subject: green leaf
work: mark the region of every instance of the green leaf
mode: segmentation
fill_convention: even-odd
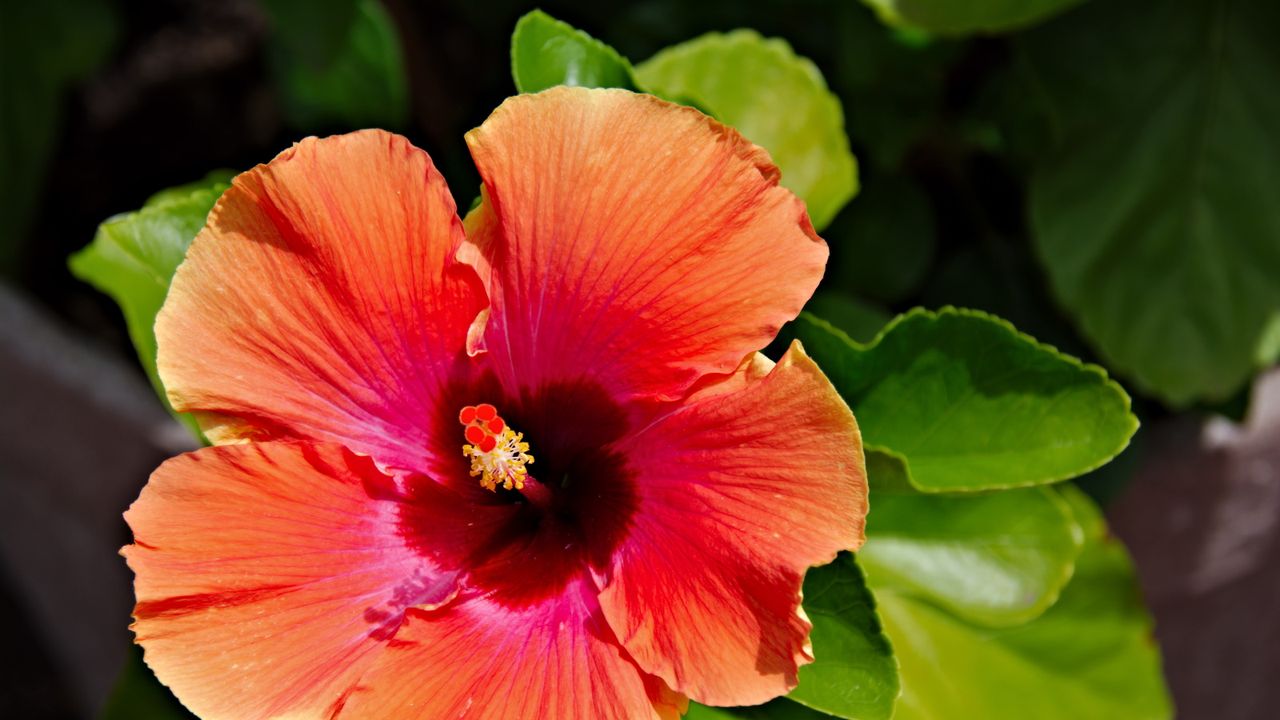
[[[917,309],[897,318],[871,343],[862,346],[820,319],[803,313],[794,324],[794,332],[855,412],[867,449],[893,451],[905,460],[912,484],[924,491],[939,492],[1008,488],[1053,482],[1079,475],[1104,463],[1124,448],[1139,424],[1129,410],[1129,397],[1096,366],[1086,365],[1018,332],[1009,324],[985,313],[945,308],[937,313]]]
[[[616,88],[635,89],[632,67],[629,61],[608,45],[538,9],[526,14],[518,21],[511,40],[511,61],[513,78],[518,91],[522,93],[536,92],[559,85],[601,88]]]
[[[839,717],[855,720],[886,720],[891,717],[899,689],[896,659],[876,613],[875,601],[853,556],[843,553],[830,565],[809,570],[804,583],[804,608],[813,625],[811,636],[815,661],[800,668],[798,687],[787,697],[811,708]]]
[[[141,210],[113,217],[101,224],[92,243],[71,257],[69,264],[74,275],[112,297],[122,309],[131,339],[155,390],[168,407],[164,389],[156,370],[156,342],[153,328],[156,316],[164,301],[173,275],[217,199],[228,186],[233,173],[219,170],[199,182],[161,192],[149,199]],[[198,434],[194,421],[186,414],[177,416]]]
[[[1057,492],[1047,488],[1027,488],[987,494],[946,495],[876,493],[867,520],[867,539],[857,558],[878,588],[886,588],[935,605],[966,621],[985,626],[1005,626],[1025,623],[1044,612],[1056,599],[1070,578],[1083,541],[1081,529]]]
[[[751,30],[737,30],[727,34],[711,33],[666,49],[636,67],[636,76],[642,89],[673,101],[692,105],[739,130],[745,137],[767,149],[782,172],[781,182],[806,202],[813,224],[821,231],[858,190],[856,161],[849,148],[840,101],[828,88],[815,64],[795,54],[785,40],[764,38]]]
[[[730,708],[704,706],[690,701],[688,713],[684,716],[685,720],[826,720],[832,716],[821,713],[785,699],[778,699],[759,706]]]
[[[1084,0],[967,0],[960,2],[953,0],[862,0],[869,6],[876,10],[883,20],[890,25],[946,35],[1002,32],[1032,25],[1079,3]]]
[[[1280,4],[1263,0],[1093,3],[1027,35],[1019,46],[1050,109],[1058,143],[1036,164],[1029,191],[1034,237],[1056,294],[1112,368],[1133,378],[1139,387],[1178,407],[1199,400],[1223,401],[1237,391],[1258,367],[1275,361],[1280,345],[1267,339],[1280,320],[1280,217],[1275,204],[1280,152],[1274,130],[1280,126],[1280,93],[1276,92],[1280,48],[1273,36],[1280,23]]]
[[[317,63],[318,50],[309,52],[294,51],[306,37],[298,41],[290,39],[307,28],[282,25],[276,28],[280,42],[273,52],[274,66],[287,118],[292,125],[304,129],[333,128],[352,129],[368,127],[401,128],[407,124],[409,112],[408,82],[401,48],[392,19],[377,0],[357,0],[353,21],[327,62]]]
[[[832,260],[828,273],[830,282],[856,295],[887,303],[900,301],[918,288],[933,259],[935,240],[932,208],[923,191],[907,178],[897,175],[875,176],[864,185],[857,199],[844,210],[824,235],[832,250]]]
[[[1121,718],[1128,720],[1164,720],[1173,714],[1161,675],[1159,653],[1151,638],[1151,622],[1138,595],[1132,565],[1123,547],[1107,537],[1097,509],[1073,487],[1061,489],[1085,531],[1085,546],[1076,565],[1076,574],[1057,602],[1035,621],[1013,628],[991,629],[968,624],[943,610],[892,590],[879,588],[872,578],[882,617],[900,663],[903,690],[894,720],[950,720],[957,717],[990,720]]]

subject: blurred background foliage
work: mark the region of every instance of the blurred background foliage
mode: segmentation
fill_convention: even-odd
[[[826,278],[809,309],[858,340],[868,341],[889,318],[913,307],[953,305],[986,310],[1066,352],[1104,366],[1129,389],[1144,423],[1182,413],[1245,415],[1251,380],[1280,356],[1280,219],[1277,208],[1280,48],[1269,36],[1280,24],[1280,7],[1262,0],[869,0],[553,2],[541,8],[602,41],[582,52],[602,58],[600,84],[634,86],[702,108],[771,147],[789,185],[804,197],[833,254]],[[137,242],[149,208],[186,202],[196,215],[213,201],[206,188],[152,198],[156,190],[188,184],[216,168],[248,169],[302,137],[376,125],[403,132],[432,155],[464,209],[480,184],[461,137],[506,96],[557,81],[511,71],[511,35],[529,3],[389,0],[66,0],[0,4],[0,276],[99,342],[131,357],[130,332],[145,356],[150,323],[116,307],[68,273],[65,258],[98,234],[100,243],[73,262],[75,273],[114,295],[114,282],[140,287],[176,260]],[[167,695],[151,693],[136,661],[110,704],[119,717],[161,717]],[[1056,633],[1078,633],[1082,615],[1107,611],[1068,603],[1045,638],[1016,638],[991,630],[984,643],[1053,642]],[[1081,483],[1096,498],[1107,500],[1128,479],[1132,450],[1110,469]],[[1086,578],[1128,566],[1088,528]],[[94,272],[95,256],[106,251],[136,259],[137,274],[106,279]],[[921,617],[908,594],[881,602],[887,624]],[[552,21],[521,29],[540,42],[558,31]],[[140,208],[140,212],[97,226],[106,217]],[[942,635],[969,631],[959,626],[929,630]],[[909,716],[938,717],[921,704]],[[703,71],[696,77],[679,71],[691,63]],[[1016,651],[992,662],[1016,662]]]

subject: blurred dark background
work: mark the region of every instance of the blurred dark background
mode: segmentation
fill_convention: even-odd
[[[138,364],[116,304],[67,272],[67,256],[90,242],[99,223],[114,214],[137,209],[156,191],[198,179],[214,168],[244,169],[269,159],[299,137],[388,124],[431,153],[464,209],[479,186],[462,138],[513,90],[508,53],[511,29],[530,3],[384,0],[409,92],[400,100],[373,94],[325,104],[324,91],[290,90],[288,65],[324,44],[324,27],[309,28],[322,4],[244,0],[76,0],[36,3],[3,0],[1,87],[5,208],[0,249],[0,613],[0,718],[79,718],[96,716],[129,658],[129,576],[115,550],[129,540],[120,515],[158,462],[192,443],[158,404]],[[855,296],[890,312],[949,303],[991,310],[1036,336],[1084,359],[1097,359],[1055,303],[1026,238],[1025,167],[997,109],[1017,100],[1010,40],[996,36],[932,42],[888,29],[861,3],[809,0],[752,2],[653,0],[619,3],[570,0],[541,2],[542,9],[606,41],[634,61],[707,31],[750,27],[785,40],[817,64],[842,102],[863,190],[824,234],[834,249],[826,301]],[[1265,375],[1231,401],[1175,414],[1139,395],[1135,400],[1144,424],[1133,449],[1083,485],[1106,504],[1116,533],[1129,543],[1154,614],[1175,701],[1186,718],[1260,718],[1280,703],[1280,472],[1280,376]],[[891,255],[900,273],[886,277],[858,263],[869,251]]]

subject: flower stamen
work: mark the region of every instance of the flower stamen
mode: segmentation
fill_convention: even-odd
[[[459,412],[459,422],[465,426],[464,435],[467,442],[462,449],[471,462],[470,476],[479,477],[481,486],[495,493],[499,485],[508,490],[523,490],[528,476],[526,465],[533,463],[535,459],[529,453],[529,444],[523,440],[523,434],[510,428],[491,404],[481,404],[474,406],[466,406]]]

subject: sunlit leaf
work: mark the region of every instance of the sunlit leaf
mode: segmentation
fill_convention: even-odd
[[[536,92],[558,85],[606,88],[612,87],[634,89],[635,85],[630,63],[611,47],[585,33],[538,10],[534,10],[520,18],[511,39],[511,61],[513,78],[518,91],[524,93]]]
[[[857,559],[879,589],[889,589],[934,604],[965,620],[979,625],[1004,626],[1026,623],[1049,608],[1069,579],[1082,543],[1081,530],[1065,503],[1052,488],[1026,488],[986,494],[921,494],[872,492],[873,511],[868,515],[867,540]]]
[[[843,112],[839,99],[829,91],[820,71],[812,62],[796,55],[786,41],[764,38],[751,30],[738,30],[725,34],[713,33],[667,48],[636,67],[636,76],[642,89],[673,101],[693,105],[739,130],[745,137],[767,149],[783,173],[781,182],[805,201],[814,226],[822,230],[857,192],[857,165],[844,130]]]
[[[73,274],[111,296],[123,311],[130,336],[142,364],[159,396],[164,400],[165,393],[156,370],[156,342],[153,329],[155,318],[165,299],[173,274],[217,199],[228,186],[232,173],[221,170],[202,181],[161,192],[149,200],[141,210],[113,217],[100,225],[93,242],[69,260]],[[190,416],[179,415],[193,431],[199,432]]]
[[[1083,364],[1016,331],[1011,325],[985,313],[947,308],[937,312],[915,310],[897,318],[870,344],[859,344],[820,319],[803,313],[792,329],[856,413],[867,449],[890,449],[905,461],[912,484],[925,491],[965,491],[1037,485],[1074,477],[1103,464],[1125,447],[1137,427],[1126,393],[1098,367]]]
[[[900,664],[902,691],[894,720],[949,720],[955,718],[981,718],[985,720],[1078,720],[1082,718],[1124,718],[1128,720],[1165,720],[1173,715],[1161,674],[1159,654],[1151,635],[1151,621],[1138,596],[1132,565],[1124,548],[1107,536],[1097,509],[1079,492],[1067,486],[1063,494],[1084,529],[1085,546],[1077,562],[1075,574],[1056,604],[1031,623],[1003,629],[984,628],[968,623],[935,606],[873,584],[882,617]]]

